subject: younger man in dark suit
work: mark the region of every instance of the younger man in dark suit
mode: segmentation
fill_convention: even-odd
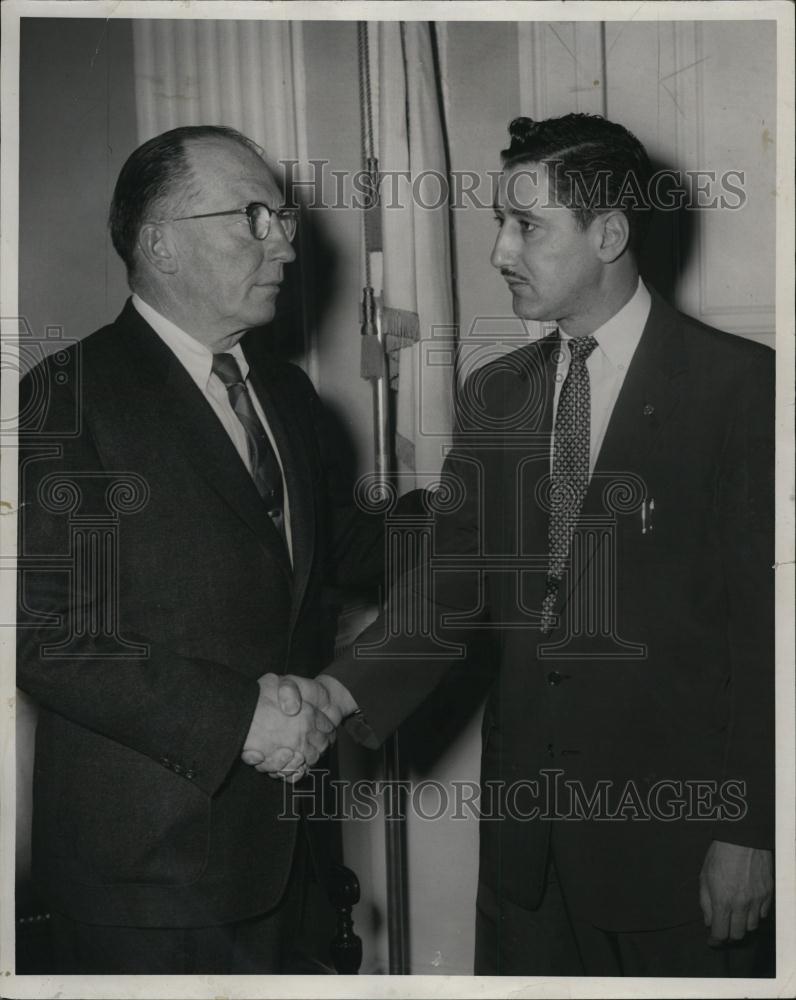
[[[365,651],[387,633],[382,619],[365,632],[357,649],[323,675],[343,715],[360,710],[348,725],[374,747],[425,698],[457,655],[442,656],[440,640],[462,647],[485,616],[500,638],[501,672],[486,706],[483,731],[481,848],[475,971],[482,974],[716,976],[754,974],[756,929],[771,909],[773,828],[773,353],[758,344],[719,332],[676,312],[640,280],[637,262],[651,172],[644,147],[624,128],[599,117],[574,114],[541,122],[513,121],[496,203],[498,233],[491,259],[511,290],[515,314],[524,318],[558,323],[556,332],[478,370],[461,393],[459,430],[443,474],[463,502],[436,515],[429,588],[423,572],[405,579],[395,600],[415,603],[415,618],[433,623],[425,635],[392,635],[375,656]],[[309,698],[316,687],[296,682]]]

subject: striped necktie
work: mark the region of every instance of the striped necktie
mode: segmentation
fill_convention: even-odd
[[[233,411],[245,431],[252,477],[256,487],[266,505],[270,517],[284,539],[285,535],[284,518],[284,490],[281,470],[274,449],[256,412],[236,358],[227,352],[213,355],[212,370],[225,386]]]

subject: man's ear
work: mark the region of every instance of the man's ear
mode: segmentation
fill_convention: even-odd
[[[620,211],[612,211],[598,216],[600,227],[601,238],[598,252],[599,258],[606,263],[610,263],[617,259],[624,252],[628,245],[630,237],[630,226],[626,215]]]
[[[139,232],[138,243],[141,254],[153,268],[164,274],[172,274],[178,272],[179,266],[173,242],[167,230],[156,223],[145,223]]]

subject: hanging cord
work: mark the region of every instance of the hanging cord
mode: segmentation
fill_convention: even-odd
[[[379,169],[374,153],[373,118],[368,29],[368,23],[359,21],[357,25],[358,57],[358,75],[360,107],[362,168],[368,179],[366,198],[362,206],[363,213],[364,269],[365,286],[363,290],[361,328],[362,339],[361,356],[361,377],[366,378],[379,378],[383,376],[385,367],[383,347],[377,339],[376,303],[372,280],[370,254],[382,250],[380,206],[378,195]]]
[[[358,57],[360,106],[362,114],[361,132],[363,168],[367,166],[367,160],[373,156],[373,133],[372,100],[370,74],[368,22],[358,22]]]
[[[367,193],[363,208],[365,255],[365,286],[371,286],[371,271],[369,254],[382,250],[380,210],[378,186],[379,180],[379,169],[374,150],[374,134],[368,27],[367,22],[358,22],[358,53],[359,91],[361,118],[361,146],[362,168],[367,177]]]

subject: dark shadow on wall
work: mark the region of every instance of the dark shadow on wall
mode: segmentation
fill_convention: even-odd
[[[112,191],[122,165],[137,143],[133,57],[132,21],[89,18],[22,18],[20,24],[20,71],[19,308],[36,338],[43,338],[47,326],[61,327],[66,338],[81,339],[117,316],[128,293],[124,267],[112,247],[107,227],[107,215]]]
[[[660,207],[653,212],[650,227],[645,239],[640,256],[639,268],[645,282],[655,288],[667,302],[674,304],[677,300],[678,287],[692,260],[699,231],[699,213],[680,204],[682,194],[688,194],[671,179],[660,184],[656,192],[656,199],[661,206],[673,205],[672,209]],[[675,171],[673,164],[652,160],[652,168],[655,174]]]
[[[339,270],[338,258],[333,245],[326,234],[318,215],[307,207],[308,198],[304,192],[295,190],[288,183],[285,187],[285,203],[299,205],[300,223],[294,243],[297,259],[286,267],[283,285],[278,299],[276,316],[268,326],[250,331],[249,338],[264,336],[268,341],[270,349],[285,359],[299,363],[307,353],[311,331],[322,329],[329,303],[333,301]]]

